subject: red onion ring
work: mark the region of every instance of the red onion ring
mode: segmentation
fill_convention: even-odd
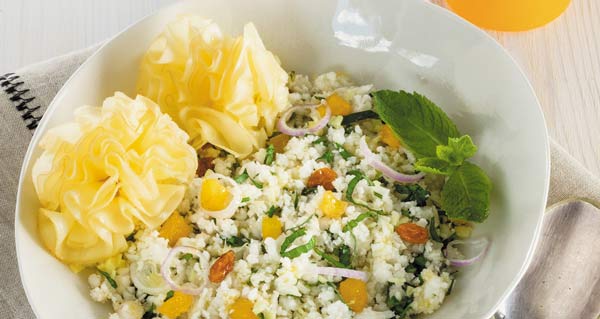
[[[326,106],[326,112],[324,116],[314,125],[310,127],[306,128],[293,128],[288,125],[287,122],[294,112],[299,110],[308,109],[313,113],[319,105],[297,105],[299,106],[294,106],[285,111],[281,116],[277,124],[277,128],[281,133],[292,136],[301,136],[305,135],[309,133],[314,133],[320,130],[326,126],[328,122],[331,117],[331,112],[330,108]]]
[[[184,286],[186,284],[180,285],[172,280],[171,275],[171,268],[170,266],[179,253],[188,253],[194,256],[196,256],[202,259],[201,253],[198,249],[191,247],[184,246],[180,246],[172,249],[167,256],[163,262],[161,266],[161,274],[166,282],[173,290],[180,291],[186,294],[191,295],[197,295],[201,293],[203,288],[206,283],[206,278],[203,279],[203,283],[199,286],[196,287]]]
[[[426,175],[422,172],[417,174],[409,175],[401,173],[395,170],[384,163],[370,150],[367,144],[364,136],[361,138],[359,143],[360,151],[365,159],[369,165],[378,170],[384,175],[389,178],[393,180],[398,182],[409,183],[413,183],[418,181]]]
[[[359,279],[366,282],[368,278],[367,273],[362,271],[353,270],[349,269],[332,267],[317,267],[317,273],[323,275],[327,275],[344,277],[349,278]]]
[[[449,243],[444,251],[445,256],[447,257],[451,265],[457,267],[462,267],[471,265],[477,261],[485,255],[490,245],[490,241],[485,237],[480,238],[463,240],[455,240]],[[456,245],[468,245],[479,250],[476,255],[470,258],[467,258],[461,254],[455,246]]]

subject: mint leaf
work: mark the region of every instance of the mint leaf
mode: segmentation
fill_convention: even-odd
[[[483,170],[476,165],[465,161],[461,166],[456,169],[450,176],[443,187],[441,195],[442,199],[442,208],[450,218],[476,222],[482,222],[488,217],[491,186],[491,182]]]
[[[425,157],[417,160],[414,166],[415,170],[427,173],[439,174],[444,175],[448,175],[452,172],[452,168],[448,162],[444,160],[438,158],[432,157]]]
[[[425,97],[417,93],[410,93],[403,91],[382,90],[372,93],[375,110],[384,122],[389,125],[395,134],[401,138],[403,144],[419,157],[436,157],[436,147],[439,145],[445,145],[450,137],[459,137],[460,133],[455,125],[441,109]]]
[[[460,165],[467,159],[473,156],[477,151],[477,147],[473,143],[469,135],[464,135],[460,138],[456,138],[450,137],[448,140],[448,145],[438,145],[436,148],[436,154],[438,158],[447,162],[452,165],[456,166]]]

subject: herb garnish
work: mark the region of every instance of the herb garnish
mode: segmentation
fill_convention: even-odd
[[[272,206],[267,210],[266,215],[271,218],[272,217],[275,215],[280,215],[283,208],[275,206]]]
[[[250,201],[250,197],[245,197],[244,198],[243,197],[241,201],[242,203],[249,202]]]
[[[360,222],[367,218],[373,217],[373,218],[377,217],[377,213],[372,211],[367,211],[369,212],[362,213],[354,219],[348,222],[343,228],[343,232],[347,232],[351,230],[357,226]]]
[[[190,253],[185,253],[187,254],[183,254],[179,259],[181,259],[187,261],[191,260],[193,257],[194,256]]]
[[[477,149],[468,135],[461,135],[456,126],[442,110],[427,98],[417,93],[410,93],[403,91],[382,90],[372,93],[375,110],[384,122],[389,125],[393,132],[401,138],[403,145],[412,151],[418,158],[415,168],[420,171],[449,176],[441,192],[441,205],[450,218],[478,222],[482,222],[488,217],[491,187],[491,182],[483,170],[476,165],[465,161],[474,155]]]
[[[267,165],[271,165],[273,162],[275,155],[275,149],[273,144],[269,144],[269,145],[266,150],[266,154],[264,162]]]
[[[315,253],[322,257],[325,260],[330,264],[335,267],[340,268],[347,268],[347,267],[332,255],[326,253],[319,249],[315,247],[314,249]]]
[[[442,243],[443,241],[443,240],[438,234],[435,225],[435,219],[433,218],[432,217],[429,221],[429,234],[432,240],[437,242]]]
[[[110,285],[111,287],[116,289],[118,286],[115,280],[106,272],[98,269],[99,273],[104,276]]]
[[[244,171],[240,175],[233,179],[239,184],[240,184],[244,182],[249,179],[254,185],[256,187],[260,189],[264,188],[263,187],[263,184],[257,181],[250,177],[246,169],[244,169]]]
[[[249,239],[246,238],[242,236],[234,236],[236,235],[225,238],[222,238],[225,242],[228,245],[232,247],[240,247],[244,245],[249,242]]]
[[[394,184],[394,190],[399,193],[407,195],[408,196],[401,201],[406,202],[415,201],[417,202],[417,206],[421,207],[426,205],[426,199],[430,196],[429,192],[418,184],[407,184],[409,185],[401,184]]]
[[[331,151],[327,150],[321,157],[317,158],[317,160],[322,160],[328,163],[329,164],[333,163],[334,158],[334,154]]]
[[[386,302],[389,309],[393,311],[396,316],[394,317],[397,318],[405,318],[408,312],[413,301],[413,297],[405,296],[400,299],[402,300],[398,300],[395,296],[389,296],[387,302]]]
[[[285,238],[281,246],[280,253],[281,257],[287,257],[291,259],[295,258],[313,249],[316,243],[316,241],[313,236],[306,244],[298,246],[292,249],[287,250],[290,245],[298,238],[303,236],[307,233],[305,228],[300,228]]]
[[[174,292],[175,291],[171,290],[169,291],[168,291],[164,300],[165,301],[169,300],[170,299],[174,296]]]

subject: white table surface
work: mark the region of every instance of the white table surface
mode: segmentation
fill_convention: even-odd
[[[514,55],[529,77],[542,104],[551,135],[594,174],[600,175],[600,18],[600,0],[574,0],[565,14],[547,27],[523,33],[490,33]],[[165,0],[0,0],[0,74],[14,70],[19,67],[91,45],[109,37],[131,23],[171,1]],[[431,0],[443,6],[444,0]]]

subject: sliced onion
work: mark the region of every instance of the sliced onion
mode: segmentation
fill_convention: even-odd
[[[332,267],[317,267],[317,273],[323,275],[328,275],[344,277],[349,278],[359,279],[366,282],[368,278],[367,273],[362,271],[353,270],[349,269]]]
[[[490,242],[485,236],[480,238],[476,238],[464,240],[455,240],[449,243],[448,244],[444,252],[449,261],[451,265],[457,267],[461,267],[468,266],[474,263],[484,256],[487,251],[489,247]],[[474,255],[473,257],[467,257],[462,254],[457,247],[454,247],[458,245],[464,245],[468,247],[472,251]]]
[[[136,288],[144,293],[152,295],[157,295],[165,293],[169,290],[169,286],[162,276],[160,269],[160,265],[151,260],[139,260],[139,261],[131,263],[130,268],[130,276],[132,281]]]
[[[389,178],[396,181],[406,183],[413,183],[418,181],[426,175],[424,173],[420,173],[411,175],[404,174],[397,171],[387,165],[380,160],[369,148],[367,144],[364,135],[359,142],[360,151],[365,159],[369,165],[378,170],[384,175]]]
[[[294,112],[301,110],[309,109],[311,111],[311,115],[316,112],[316,108],[320,105],[300,105],[298,106],[294,106],[285,111],[281,116],[277,124],[277,128],[281,133],[292,136],[301,136],[305,135],[309,133],[314,133],[320,130],[325,127],[331,117],[331,111],[329,107],[326,107],[326,111],[325,115],[318,120],[315,119],[316,124],[310,127],[306,128],[293,128],[288,125],[287,122],[290,118]]]
[[[173,261],[177,259],[179,254],[190,254],[201,259],[203,258],[200,251],[196,248],[184,246],[179,246],[172,249],[167,256],[163,262],[161,266],[161,274],[164,279],[171,288],[171,289],[182,292],[189,295],[197,295],[201,293],[203,288],[206,283],[206,276],[201,276],[202,282],[199,286],[195,286],[189,283],[179,284],[174,281],[171,276],[171,266],[173,263]]]
[[[229,177],[223,175],[221,174],[213,173],[202,178],[199,187],[200,185],[200,191],[204,180],[209,179],[216,179],[220,181],[225,183],[231,195],[231,199],[227,207],[221,210],[215,211],[209,210],[204,208],[201,201],[202,195],[202,191],[199,192],[198,199],[199,205],[199,211],[205,214],[218,219],[222,219],[231,218],[234,214],[241,203],[241,195],[238,183]]]

